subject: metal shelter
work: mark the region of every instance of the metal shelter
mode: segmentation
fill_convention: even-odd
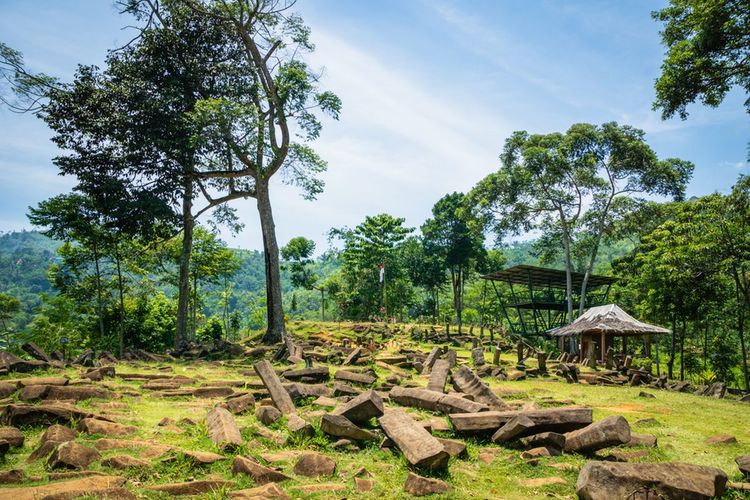
[[[503,317],[507,321],[511,333],[524,336],[542,335],[551,330],[567,324],[566,271],[526,265],[518,265],[499,271],[480,276],[491,283],[499,302]],[[591,275],[587,285],[585,308],[606,304],[611,284],[617,280],[613,276]],[[572,279],[573,305],[576,312],[580,299],[580,290],[584,277],[583,273],[573,272]]]

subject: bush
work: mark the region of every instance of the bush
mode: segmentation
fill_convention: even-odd
[[[210,317],[204,326],[196,332],[196,337],[202,341],[217,341],[222,339],[223,335],[223,328],[221,320],[216,317]]]

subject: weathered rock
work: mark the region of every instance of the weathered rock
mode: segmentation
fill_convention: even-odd
[[[431,369],[428,384],[428,390],[439,392],[445,392],[445,388],[450,372],[450,363],[446,360],[439,359],[435,361]]]
[[[117,469],[142,468],[146,468],[151,466],[150,462],[127,455],[118,455],[102,460],[101,464],[105,466]]]
[[[37,486],[16,488],[9,488],[2,491],[0,498],[14,500],[53,499],[71,499],[83,496],[103,498],[113,498],[107,494],[122,486],[125,482],[125,478],[117,476],[95,475],[87,477]]]
[[[139,458],[155,458],[173,449],[172,446],[161,444],[143,440],[132,440],[105,438],[102,438],[94,441],[94,446],[97,450],[104,451],[116,449],[137,449]]]
[[[450,457],[467,456],[467,449],[466,444],[462,441],[437,437],[435,438],[443,445],[444,449],[449,455]]]
[[[356,396],[362,393],[362,391],[349,385],[338,382],[334,382],[332,395],[335,397],[346,396]]]
[[[231,413],[225,409],[220,407],[215,407],[209,412],[206,418],[206,423],[209,437],[213,443],[223,450],[232,450],[242,445],[243,441],[238,427]]]
[[[233,414],[237,415],[253,409],[255,405],[255,397],[251,394],[246,394],[241,396],[229,399],[221,405]]]
[[[394,386],[389,393],[389,399],[402,405],[439,412],[447,414],[462,413],[474,413],[489,410],[488,406],[484,404],[475,402],[456,395],[450,394],[418,388],[407,388],[399,386]]]
[[[311,367],[297,370],[290,370],[283,372],[282,376],[288,380],[295,380],[306,379],[313,380],[317,382],[324,382],[330,379],[330,372],[328,367]]]
[[[6,382],[0,382],[0,399],[4,399],[9,397],[17,391],[17,386],[13,384]]]
[[[281,412],[275,407],[265,405],[261,405],[256,409],[255,414],[256,418],[260,421],[265,425],[270,425],[278,421],[282,416]]]
[[[89,434],[101,434],[107,436],[122,436],[134,433],[138,429],[135,427],[92,418],[85,418],[79,423],[78,428],[79,431]]]
[[[50,469],[64,468],[75,469],[85,469],[92,463],[102,458],[97,450],[74,442],[70,441],[58,445],[53,451],[48,460],[47,464]]]
[[[77,401],[94,398],[109,399],[113,397],[113,393],[103,388],[95,386],[67,385],[54,385],[52,386],[38,386],[41,387],[47,387],[40,399],[49,400],[73,400]]]
[[[17,382],[19,388],[27,387],[33,385],[47,385],[51,386],[56,385],[66,385],[69,383],[69,379],[66,377],[30,377],[19,379]]]
[[[293,384],[285,384],[284,387],[293,401],[295,401],[306,398],[313,397],[329,396],[331,394],[331,390],[324,384],[291,383]]]
[[[268,360],[264,360],[254,365],[254,369],[262,381],[269,393],[276,407],[283,414],[288,414],[297,413],[293,401],[286,390],[283,386],[280,379],[273,369],[273,367]]]
[[[374,487],[374,480],[370,479],[355,477],[354,479],[355,483],[355,488],[358,493],[365,493],[371,491]]]
[[[546,486],[557,485],[567,485],[568,483],[566,480],[560,477],[544,477],[540,478],[537,478],[521,480],[519,482],[520,485],[525,487],[532,488],[538,488]]]
[[[23,482],[26,478],[25,472],[21,469],[13,469],[9,470],[0,472],[0,484],[14,484]]]
[[[348,402],[334,409],[331,414],[338,415],[343,415],[355,424],[360,424],[365,423],[374,417],[379,417],[383,415],[384,411],[382,398],[373,390],[369,390],[352,399]]]
[[[248,474],[256,483],[261,485],[289,480],[291,478],[273,468],[265,466],[245,457],[238,456],[233,459],[232,470],[232,474]]]
[[[530,449],[521,453],[520,457],[525,460],[531,460],[539,458],[544,457],[558,456],[562,454],[561,450],[553,446],[542,446]]]
[[[735,461],[737,464],[739,469],[746,477],[750,477],[750,455],[743,455],[736,458]]]
[[[9,445],[15,447],[19,447],[23,446],[24,441],[24,437],[21,431],[14,427],[7,427],[0,427],[0,440],[7,441]]]
[[[292,500],[292,497],[289,496],[274,483],[269,483],[262,486],[229,492],[229,497],[233,499],[246,500]]]
[[[438,359],[440,354],[440,347],[433,347],[424,362],[421,370],[422,374],[430,373],[430,369],[431,370]]]
[[[342,364],[343,366],[354,364],[360,356],[362,351],[361,347],[356,347],[344,360]]]
[[[624,444],[624,446],[629,447],[641,446],[652,447],[657,447],[657,437],[653,435],[639,434],[631,432],[631,438],[629,442]]]
[[[484,403],[492,410],[508,410],[511,408],[489,389],[489,387],[466,366],[462,365],[453,375],[453,385],[457,391],[472,395],[477,402]]]
[[[89,369],[83,377],[93,381],[100,381],[107,377],[115,377],[115,366],[101,366],[101,367]]]
[[[443,445],[405,412],[401,410],[391,410],[378,419],[381,427],[385,433],[399,448],[410,463],[415,466],[433,469],[444,468],[447,464],[449,454],[443,450]]]
[[[178,450],[178,454],[173,456],[181,455],[191,461],[193,465],[198,466],[208,465],[227,458],[222,455],[210,452],[191,450]]]
[[[234,394],[234,390],[230,387],[223,386],[215,387],[208,386],[206,387],[199,387],[191,390],[191,394],[193,397],[200,398],[215,398],[226,397],[230,396]]]
[[[333,475],[336,467],[335,461],[322,454],[313,452],[302,455],[295,465],[294,470],[295,474],[309,477],[328,476]]]
[[[148,490],[163,492],[172,495],[200,495],[232,487],[234,483],[224,480],[199,480],[188,482],[156,485],[147,487]]]
[[[615,498],[635,498],[633,494],[639,494],[638,498],[652,498],[708,499],[720,496],[724,493],[728,475],[716,468],[680,463],[636,463],[598,462],[588,462],[580,472],[576,486],[576,492],[582,500],[607,500]]]
[[[535,426],[534,421],[527,417],[522,415],[518,415],[506,423],[495,432],[492,437],[492,441],[496,443],[507,442],[511,441],[524,435],[532,432]]]
[[[582,453],[595,451],[599,449],[622,444],[627,443],[631,440],[630,427],[626,419],[621,416],[609,416],[578,430],[565,434],[565,451]]]
[[[25,360],[20,358],[9,352],[0,350],[0,367],[4,367],[8,372],[18,372],[25,373],[36,369],[49,367],[49,363],[39,360]]]
[[[553,447],[559,449],[563,449],[565,444],[565,435],[552,432],[545,432],[531,435],[520,440],[522,446],[529,448],[539,447],[543,446],[548,447]]]
[[[518,416],[525,416],[531,419],[535,424],[534,432],[566,432],[582,428],[592,423],[592,410],[588,408],[561,408],[551,408],[538,410],[494,411],[450,415],[449,417],[457,432],[481,432],[494,431],[510,420]]]
[[[27,342],[22,345],[21,349],[34,358],[38,360],[44,361],[49,363],[53,360],[50,357],[43,349],[33,342]]]
[[[375,377],[362,373],[358,373],[346,370],[339,370],[334,373],[334,378],[338,380],[342,380],[346,382],[354,383],[364,385],[371,385],[377,381]]]
[[[706,439],[705,443],[711,445],[726,444],[733,444],[737,443],[737,439],[734,436],[723,434],[712,436]]]
[[[42,436],[40,442],[44,443],[48,441],[53,441],[59,443],[75,440],[76,436],[76,431],[68,427],[58,424],[54,424],[49,426]]]
[[[436,479],[423,477],[410,472],[404,485],[404,491],[414,496],[422,496],[445,493],[453,489],[451,486],[443,481]]]
[[[313,436],[315,432],[312,425],[296,414],[290,414],[287,418],[287,429],[292,436],[301,437],[309,437]]]
[[[348,419],[342,415],[324,414],[321,420],[321,430],[325,433],[332,436],[346,438],[359,441],[368,441],[377,439],[377,435],[369,431],[359,428]]]

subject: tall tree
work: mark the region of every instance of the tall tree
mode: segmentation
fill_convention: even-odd
[[[668,7],[652,13],[653,18],[665,24],[661,34],[662,42],[668,50],[662,65],[662,72],[655,84],[656,94],[654,109],[661,109],[663,120],[678,114],[684,120],[688,115],[687,106],[697,100],[708,106],[717,107],[733,87],[739,87],[750,95],[750,2],[746,0],[670,0]],[[744,104],[750,113],[750,98]]]
[[[288,242],[285,246],[281,248],[281,257],[285,261],[285,265],[290,274],[293,287],[303,288],[309,290],[316,290],[320,292],[321,308],[321,320],[325,321],[325,286],[318,282],[319,278],[310,268],[314,261],[312,257],[315,250],[315,242],[304,237],[295,237]]]
[[[443,197],[435,204],[432,210],[433,217],[429,219],[422,225],[421,229],[426,245],[433,249],[439,256],[450,277],[453,302],[459,334],[462,330],[463,292],[467,278],[472,266],[484,255],[483,236],[481,232],[473,230],[464,208],[465,194],[454,192]]]
[[[10,327],[9,323],[15,313],[19,311],[21,306],[20,301],[15,297],[4,293],[0,293],[0,325],[1,325],[6,338],[5,339],[6,349],[9,348],[11,342],[10,335]]]
[[[315,49],[310,40],[310,31],[299,16],[290,12],[294,1],[264,0],[203,1],[187,0],[160,3],[156,0],[134,1],[139,8],[147,8],[150,14],[156,16],[187,6],[193,17],[208,21],[214,28],[232,35],[231,43],[236,45],[243,70],[240,75],[233,71],[224,76],[224,92],[202,100],[197,118],[202,130],[199,148],[214,155],[217,160],[212,170],[196,173],[199,179],[225,179],[218,187],[231,189],[239,184],[247,195],[256,199],[262,231],[266,274],[267,331],[263,338],[268,342],[279,342],[285,334],[281,292],[279,254],[269,190],[270,181],[277,173],[287,182],[301,187],[305,198],[312,199],[323,190],[323,181],[317,176],[326,169],[326,164],[308,144],[319,136],[322,126],[316,110],[337,119],[342,102],[334,93],[318,89],[319,76],[302,59],[302,55]]]

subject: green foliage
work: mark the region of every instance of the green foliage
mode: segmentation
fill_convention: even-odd
[[[286,262],[282,267],[282,269],[288,270],[291,278],[292,285],[299,288],[312,289],[319,278],[310,271],[309,267],[313,262],[312,256],[315,249],[315,242],[303,237],[296,237],[289,241],[287,245],[281,248],[281,257]]]
[[[206,323],[197,333],[197,339],[204,341],[217,341],[223,339],[224,331],[222,321],[216,317],[211,317]]]
[[[656,94],[654,109],[661,109],[664,120],[677,114],[684,120],[688,115],[687,106],[697,100],[708,106],[717,107],[733,87],[738,87],[750,94],[750,22],[747,13],[750,8],[746,0],[670,0],[669,5],[661,10],[652,13],[653,18],[665,24],[660,36],[667,52],[661,68],[662,72],[655,84]],[[746,108],[750,113],[750,100],[746,100]]]

